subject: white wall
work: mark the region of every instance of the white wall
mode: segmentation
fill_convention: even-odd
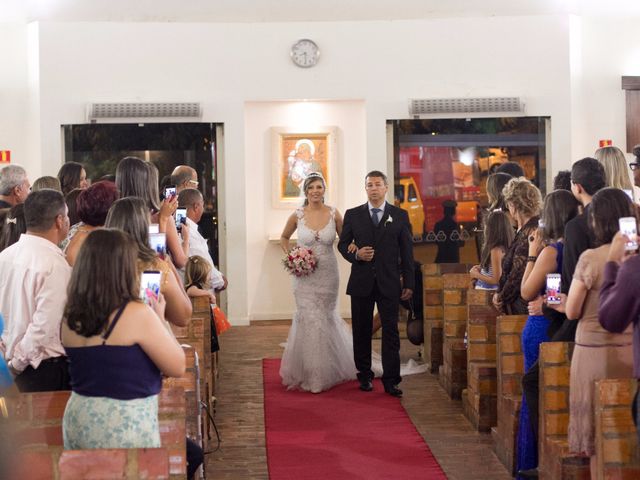
[[[283,212],[270,209],[270,161],[265,128],[284,125],[295,106],[290,101],[310,99],[325,107],[313,116],[321,125],[339,125],[346,171],[342,172],[339,208],[352,206],[363,198],[360,188],[347,183],[372,168],[387,169],[385,120],[408,117],[407,102],[411,98],[519,95],[526,102],[526,115],[552,117],[552,162],[549,177],[592,148],[592,140],[606,125],[612,128],[606,138],[624,138],[624,114],[618,80],[623,59],[629,58],[629,48],[621,48],[603,69],[602,76],[583,83],[580,76],[592,76],[597,60],[591,57],[606,45],[590,22],[583,23],[582,69],[575,73],[575,45],[572,41],[570,16],[533,16],[399,21],[235,24],[36,23],[37,43],[28,54],[38,60],[38,82],[32,82],[28,97],[36,108],[18,143],[36,142],[39,157],[31,176],[55,173],[62,162],[60,124],[84,123],[85,104],[100,101],[200,101],[204,108],[203,122],[224,122],[226,160],[220,198],[226,229],[226,268],[231,284],[228,295],[230,318],[237,323],[292,313],[293,304],[279,264],[277,246],[268,243],[267,234],[279,231],[284,222]],[[314,68],[306,70],[294,67],[288,56],[290,45],[302,36],[314,39],[321,48],[321,62]],[[632,36],[631,21],[618,30],[611,21],[610,32]],[[578,113],[582,107],[597,124],[586,125]],[[10,121],[0,117],[0,132],[9,130]],[[571,89],[584,84],[584,91],[574,95]],[[585,107],[584,97],[598,100]],[[14,105],[9,113],[19,113],[21,108]],[[29,131],[38,138],[26,138]],[[600,93],[601,82],[608,86]]]

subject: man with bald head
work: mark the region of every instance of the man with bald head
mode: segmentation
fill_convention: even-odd
[[[171,184],[175,185],[177,195],[183,190],[188,188],[197,189],[199,183],[197,179],[197,172],[192,167],[185,165],[178,165],[173,171],[171,175]]]
[[[14,164],[6,166],[0,170],[0,208],[10,208],[18,204],[23,203],[29,194],[31,186],[26,172],[23,167]]]

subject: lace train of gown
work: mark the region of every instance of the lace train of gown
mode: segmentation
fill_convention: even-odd
[[[312,249],[318,260],[318,265],[315,272],[305,277],[293,277],[293,287],[296,309],[281,362],[280,374],[284,385],[291,389],[300,389],[316,393],[326,390],[339,383],[357,378],[353,355],[353,341],[350,327],[338,314],[337,306],[339,283],[338,267],[334,247],[336,228],[334,218],[335,209],[331,208],[331,216],[327,225],[319,231],[314,231],[306,227],[301,208],[296,211],[298,218],[297,228],[299,245]],[[425,372],[428,366],[411,361],[401,367],[401,375]],[[374,352],[372,359],[372,368],[376,376],[380,376],[382,372],[380,356]]]

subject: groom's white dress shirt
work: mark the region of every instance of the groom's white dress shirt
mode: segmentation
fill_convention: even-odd
[[[199,233],[197,224],[187,217],[186,219],[186,223],[189,229],[189,256],[199,255],[208,261],[212,267],[210,278],[210,285],[212,289],[224,288],[224,279],[222,274],[215,266],[208,249],[208,244],[205,238]],[[184,268],[181,272],[184,278]]]

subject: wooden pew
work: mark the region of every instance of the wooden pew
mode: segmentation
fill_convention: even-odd
[[[104,449],[82,450],[64,450],[59,446],[40,449],[21,451],[7,478],[47,480],[77,480],[89,478],[140,480],[138,479],[161,480],[169,479],[169,451],[165,448],[137,449]]]
[[[638,443],[637,431],[632,418],[631,407],[638,384],[638,379],[604,379],[596,382],[595,416],[596,422],[596,455],[598,459],[597,472],[597,479],[640,479],[640,447]]]
[[[437,373],[443,362],[443,281],[442,275],[446,273],[467,273],[471,267],[465,264],[422,264],[423,283],[424,330],[424,357],[425,361],[430,367],[431,373]]]
[[[527,315],[517,315],[513,316],[498,316],[496,333],[497,347],[497,425],[491,429],[494,450],[497,456],[511,474],[515,474],[516,462],[516,443],[522,394],[521,381],[523,374],[523,355],[521,347],[521,335],[526,323]]]
[[[541,344],[539,361],[540,369],[540,387],[539,408],[540,414],[539,437],[539,473],[541,479],[558,480],[568,479],[575,480],[581,479],[590,480],[589,458],[570,454],[568,448],[569,401],[570,365],[574,344],[563,342],[546,342]]]
[[[62,451],[63,442],[62,429],[62,417],[71,392],[67,391],[54,392],[26,393],[7,399],[9,414],[15,429],[14,439],[22,451],[41,451],[58,448]],[[169,453],[169,479],[182,479],[186,477],[186,461],[185,396],[182,388],[168,388],[162,390],[159,395],[159,425],[161,440],[161,446]]]
[[[444,330],[443,347],[443,363],[439,369],[439,381],[451,399],[460,399],[463,390],[467,383],[467,354],[464,342],[467,319],[467,292],[471,285],[471,279],[468,273],[444,273],[442,277],[443,281],[443,326]]]
[[[492,305],[492,297],[495,292],[490,291],[470,289],[467,293],[468,312],[467,329],[467,388],[462,392],[463,407],[464,413],[476,430],[486,432],[497,425],[497,385],[496,348],[496,324],[498,312]]]

